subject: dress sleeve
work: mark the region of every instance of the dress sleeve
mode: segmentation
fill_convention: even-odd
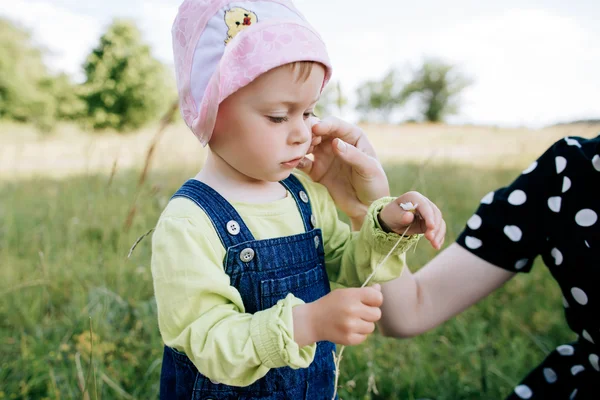
[[[576,172],[572,167],[565,173],[568,164],[577,165],[582,156],[580,141],[570,138],[566,138],[557,142],[520,174],[510,185],[489,193],[483,197],[476,212],[468,221],[463,231],[457,239],[457,243],[477,256],[499,267],[514,272],[529,272],[535,259],[543,250],[544,245],[558,219],[562,204],[562,194],[568,190]]]

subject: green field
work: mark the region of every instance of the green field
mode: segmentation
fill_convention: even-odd
[[[150,265],[150,239],[143,240],[128,260],[129,249],[138,237],[152,228],[170,196],[182,182],[197,172],[191,167],[160,166],[159,158],[143,183],[139,184],[141,165],[131,168],[116,168],[115,174],[82,170],[62,178],[15,176],[0,182],[0,399],[144,399],[157,398],[162,346],[156,321]],[[523,376],[557,345],[575,338],[564,322],[559,289],[539,261],[532,273],[517,277],[492,296],[439,328],[417,338],[400,340],[384,338],[375,333],[364,345],[346,348],[341,366],[340,395],[341,399],[499,399],[504,397]],[[439,205],[448,223],[447,245],[453,241],[485,193],[510,182],[531,159],[520,160],[518,169],[496,165],[474,167],[466,163],[386,162],[385,166],[395,195],[414,189],[422,192]],[[427,242],[422,240],[415,252],[407,256],[413,271],[436,254]],[[106,156],[112,163],[114,153]]]

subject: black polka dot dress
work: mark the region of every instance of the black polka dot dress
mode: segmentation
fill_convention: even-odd
[[[539,254],[562,290],[565,315],[570,328],[580,336],[578,341],[558,347],[514,389],[507,399],[600,399],[600,369],[599,365],[600,345],[600,136],[593,139],[567,137],[557,142],[526,169],[512,184],[484,196],[476,213],[468,220],[467,225],[457,241],[463,247],[479,257],[497,266],[513,272],[528,272]]]

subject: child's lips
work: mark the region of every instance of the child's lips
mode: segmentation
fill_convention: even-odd
[[[287,167],[294,168],[298,166],[303,157],[299,157],[282,163],[281,164]]]

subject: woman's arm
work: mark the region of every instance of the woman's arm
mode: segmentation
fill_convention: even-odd
[[[515,274],[500,268],[474,255],[455,242],[413,275],[408,268],[404,268],[400,277],[381,286],[384,296],[382,311],[382,317],[378,325],[383,335],[397,337],[409,337],[418,335],[437,326],[476,303],[512,278]]]

